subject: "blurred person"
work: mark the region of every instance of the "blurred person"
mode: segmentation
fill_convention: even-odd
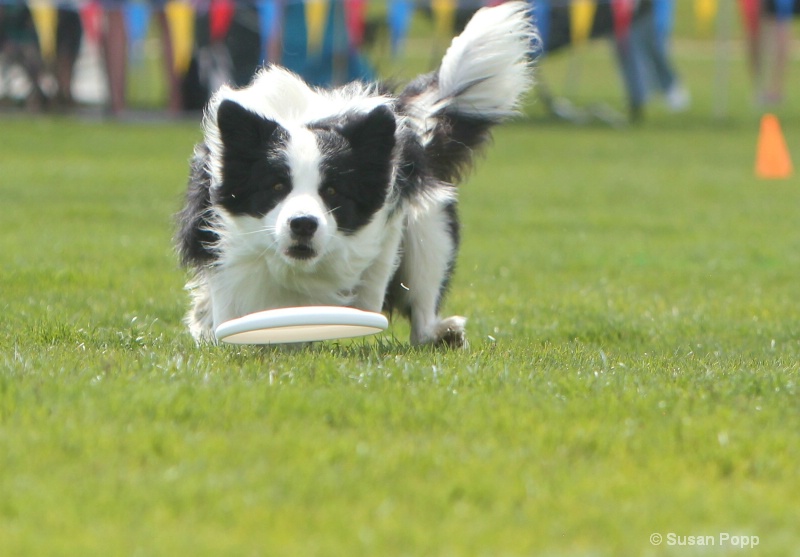
[[[71,108],[74,104],[72,93],[72,81],[75,63],[78,56],[83,33],[81,20],[76,6],[60,6],[58,10],[56,36],[56,50],[55,75],[57,84],[56,103],[60,108]]]
[[[673,112],[685,111],[691,103],[690,93],[682,84],[675,70],[667,49],[667,41],[658,34],[652,0],[642,0],[638,11],[632,20],[626,36],[615,36],[614,44],[628,99],[629,114],[631,121],[639,121],[643,116],[644,107],[649,99],[651,90],[656,90],[662,94],[666,105]]]
[[[160,30],[162,50],[162,58],[164,66],[167,89],[167,110],[174,115],[181,113],[183,107],[182,96],[182,78],[175,66],[173,39],[168,20],[164,7],[167,0],[150,0],[156,15]]]
[[[125,0],[103,0],[104,25],[102,35],[102,42],[109,93],[109,110],[114,115],[120,115],[126,108],[128,42],[125,19]],[[165,71],[168,96],[167,108],[170,113],[177,114],[182,110],[182,102],[181,79],[175,67],[172,38],[167,17],[163,7],[167,0],[151,0],[151,7],[156,16],[160,28],[163,60]]]
[[[0,4],[0,55],[7,66],[17,66],[22,69],[29,84],[29,89],[25,97],[25,105],[29,110],[36,111],[42,110],[46,106],[47,98],[41,86],[41,78],[44,70],[44,66],[39,46],[38,37],[30,10],[25,4],[19,3]]]
[[[791,32],[792,16],[800,15],[800,0],[764,0],[762,18],[763,24],[763,37],[758,37],[761,33],[757,34],[755,40],[763,39],[763,48],[771,54],[770,58],[772,62],[769,68],[764,68],[763,49],[759,54],[755,62],[759,91],[758,101],[763,105],[775,105],[783,103],[787,71],[789,63],[792,36]]]
[[[103,0],[103,22],[101,34],[101,42],[108,89],[109,103],[109,109],[112,114],[119,115],[124,110],[126,103],[126,74],[128,53],[127,48],[127,36],[125,20],[125,0]]]

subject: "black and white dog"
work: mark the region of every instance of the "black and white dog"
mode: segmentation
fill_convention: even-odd
[[[373,311],[400,311],[411,319],[411,342],[466,346],[465,317],[440,317],[439,310],[453,270],[459,242],[455,185],[472,164],[475,151],[490,139],[490,128],[516,113],[519,99],[532,83],[528,53],[535,35],[526,3],[515,1],[479,10],[447,51],[438,70],[418,78],[396,95],[377,84],[353,83],[331,91],[312,88],[294,74],[273,65],[260,71],[249,86],[238,90],[223,86],[211,99],[204,118],[205,141],[195,147],[185,206],[179,214],[178,247],[183,264],[194,270],[188,286],[194,300],[186,321],[194,338],[213,341],[215,329],[220,323],[252,312],[290,306],[328,305],[347,306]]]

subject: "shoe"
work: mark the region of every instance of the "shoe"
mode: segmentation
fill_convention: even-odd
[[[665,102],[668,109],[672,112],[682,112],[687,110],[691,103],[691,96],[688,90],[680,84],[676,83],[667,90],[665,94]]]

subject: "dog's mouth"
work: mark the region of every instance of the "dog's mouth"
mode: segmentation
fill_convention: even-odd
[[[285,255],[292,259],[304,261],[314,258],[317,254],[317,252],[311,245],[303,243],[295,243],[287,248],[285,251]]]

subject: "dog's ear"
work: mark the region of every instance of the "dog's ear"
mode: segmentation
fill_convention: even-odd
[[[395,144],[396,121],[392,110],[384,105],[379,105],[366,115],[355,117],[344,125],[341,130],[342,135],[349,141],[353,149],[364,153],[387,154],[391,152]]]
[[[263,148],[271,139],[279,126],[276,122],[257,115],[231,100],[224,100],[219,106],[217,112],[217,124],[223,144],[227,152],[234,153],[247,158],[257,157],[263,152]]]

